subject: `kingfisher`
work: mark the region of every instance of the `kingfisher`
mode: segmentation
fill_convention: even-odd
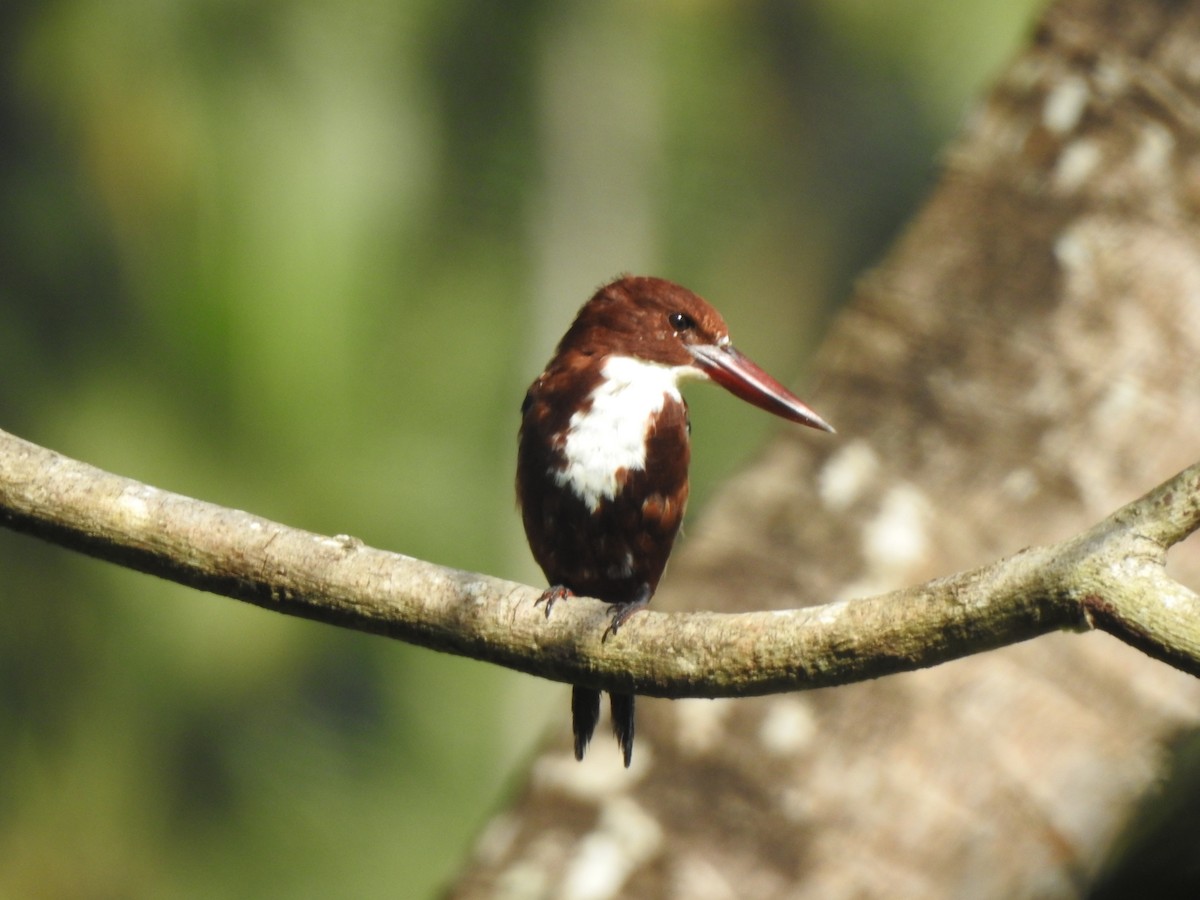
[[[528,389],[521,407],[516,484],[517,496],[530,549],[550,585],[538,600],[548,617],[555,602],[576,595],[597,598],[614,606],[604,637],[616,634],[632,615],[647,605],[658,586],[683,518],[689,491],[690,421],[679,383],[688,380],[713,381],[743,400],[793,422],[829,432],[835,430],[799,398],[733,347],[725,320],[708,302],[680,285],[655,277],[622,276],[600,288],[581,308],[545,368]],[[575,757],[581,761],[600,717],[600,691],[575,685],[571,702]],[[631,763],[634,734],[634,695],[610,693],[611,725],[627,768]]]

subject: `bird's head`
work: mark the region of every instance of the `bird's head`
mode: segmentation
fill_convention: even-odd
[[[714,381],[739,398],[783,418],[831,433],[834,429],[788,389],[733,347],[725,320],[709,303],[685,288],[667,280],[650,277],[624,276],[602,287],[581,309],[560,344],[556,355],[600,361],[617,355],[673,369],[679,378],[691,377]]]

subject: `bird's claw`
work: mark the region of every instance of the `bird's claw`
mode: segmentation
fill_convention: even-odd
[[[554,585],[544,591],[534,603],[535,607],[543,603],[545,604],[545,616],[548,620],[550,616],[552,607],[557,601],[569,598],[574,596],[573,592],[569,589],[562,585]]]
[[[619,605],[614,611],[610,623],[602,636],[602,642],[606,641],[609,636],[615,636],[620,628],[636,613],[646,608],[649,601],[648,597],[643,599],[641,598],[629,603]]]

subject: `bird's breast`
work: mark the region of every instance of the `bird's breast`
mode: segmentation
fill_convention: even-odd
[[[558,486],[571,490],[593,513],[603,501],[613,501],[631,474],[645,471],[660,418],[678,422],[677,408],[682,411],[686,424],[686,409],[676,383],[679,375],[674,368],[625,357],[612,357],[601,370],[601,378],[579,410],[572,414],[564,431],[554,438],[563,463],[553,473]],[[686,425],[681,437],[686,443]]]
[[[662,365],[608,360],[580,381],[565,367],[551,367],[534,383],[524,404],[518,451],[517,491],[525,529],[532,551],[551,584],[561,584],[576,592],[618,603],[629,602],[658,583],[683,516],[688,493],[687,474],[690,455],[687,408],[676,386],[677,373]]]

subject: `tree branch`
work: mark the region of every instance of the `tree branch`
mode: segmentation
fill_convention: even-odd
[[[1200,462],[1081,534],[1057,544],[1031,548],[992,564],[888,594],[791,610],[733,614],[648,612],[637,616],[618,638],[602,641],[608,606],[580,599],[558,605],[548,622],[534,602],[541,594],[535,588],[371,548],[349,536],[326,537],[165,491],[94,468],[0,431],[0,524],[89,555],[275,611],[390,637],[564,682],[670,698],[747,696],[843,684],[918,669],[1059,630],[1099,628],[1184,671],[1200,676],[1200,597],[1165,574],[1166,550],[1200,527]]]

